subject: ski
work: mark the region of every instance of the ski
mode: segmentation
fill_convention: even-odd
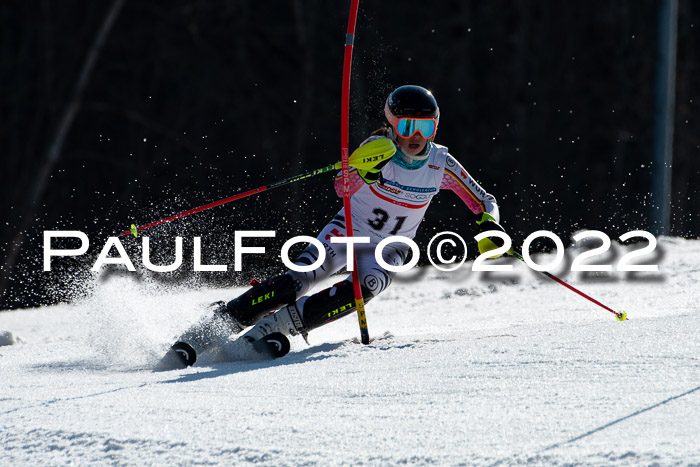
[[[192,366],[196,361],[197,357],[196,352],[192,346],[184,342],[177,342],[172,346],[161,360],[159,366],[159,367],[176,369],[177,368],[184,368],[188,366]]]
[[[249,341],[242,336],[240,339],[244,339],[244,342],[249,342],[256,355],[271,359],[281,358],[289,353],[291,347],[288,339],[283,333],[275,332],[255,341]],[[157,365],[158,369],[166,370],[173,369],[182,369],[194,365],[197,360],[197,351],[190,344],[180,341],[173,344]]]
[[[274,359],[282,357],[288,354],[290,350],[290,343],[287,337],[283,334],[279,332],[273,332],[256,341],[252,342],[253,348],[259,353]]]

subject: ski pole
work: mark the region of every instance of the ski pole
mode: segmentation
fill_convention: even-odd
[[[560,279],[554,275],[546,271],[538,271],[546,276],[569,289],[576,293],[601,307],[615,315],[618,321],[624,321],[628,319],[626,312],[622,311],[621,312],[617,312],[586,294]],[[524,262],[525,262],[524,258],[518,252],[512,249],[508,251],[508,255],[509,254]]]
[[[351,73],[352,55],[355,29],[359,0],[351,0],[345,46],[344,55],[341,102],[341,154],[343,189],[343,202],[346,226],[346,237],[353,237],[351,202],[349,171],[349,100]],[[351,275],[357,313],[361,336],[361,342],[366,345],[370,343],[368,328],[356,259],[355,258],[353,271]]]
[[[338,162],[334,164],[253,189],[176,214],[154,222],[138,227],[132,224],[129,230],[121,233],[121,237],[131,234],[136,237],[140,231],[206,210],[265,191],[331,171],[341,169],[343,163]],[[356,149],[349,158],[349,164],[358,169],[366,170],[371,169],[380,162],[392,157],[396,151],[394,144],[389,139],[379,139],[370,142]]]
[[[308,178],[337,169],[335,163],[328,166],[298,175],[270,184],[253,189],[216,201],[161,219],[138,227],[132,224],[130,230],[120,233],[121,236],[132,234],[136,237],[140,231],[200,212],[206,210],[265,191]]]

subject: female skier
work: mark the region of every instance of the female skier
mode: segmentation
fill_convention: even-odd
[[[353,235],[369,237],[370,243],[356,244],[354,248],[364,301],[368,301],[389,287],[394,274],[379,265],[374,256],[375,247],[384,238],[391,236],[414,237],[433,197],[442,189],[454,191],[473,213],[482,215],[480,224],[483,230],[502,229],[498,224],[500,216],[495,198],[486,192],[448,152],[447,148],[433,142],[440,118],[438,104],[431,92],[421,86],[407,85],[396,89],[387,98],[384,109],[387,122],[362,144],[382,137],[393,140],[397,148],[395,155],[370,172],[354,170],[350,172]],[[291,271],[256,284],[242,295],[226,303],[220,301],[214,314],[233,334],[253,325],[244,337],[251,343],[277,332],[287,335],[302,334],[355,311],[353,287],[350,277],[310,296],[305,295],[315,284],[343,268],[346,263],[346,243],[331,243],[331,237],[342,237],[345,233],[345,212],[342,208],[317,237],[325,249],[325,261],[312,272]],[[403,243],[392,243],[383,249],[383,259],[388,264],[399,266],[405,262],[409,247]],[[294,263],[303,266],[312,265],[319,257],[319,250],[311,243]],[[200,329],[180,339],[201,347],[211,341]],[[496,247],[486,239],[478,247],[483,252]],[[342,197],[342,178],[338,176],[335,182],[336,193]]]

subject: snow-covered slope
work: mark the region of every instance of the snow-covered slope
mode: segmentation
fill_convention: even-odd
[[[173,337],[197,319],[205,302],[234,297],[240,290],[174,290],[122,277],[96,283],[92,297],[76,304],[0,313],[0,330],[14,334],[0,349],[0,444],[2,465],[111,464],[261,464],[265,465],[414,464],[671,465],[700,463],[700,241],[661,238],[660,272],[626,277],[618,272],[607,279],[587,279],[568,273],[567,280],[614,309],[628,311],[630,321],[620,322],[610,313],[519,264],[516,268],[517,283],[494,274],[484,278],[469,272],[443,273],[431,268],[414,271],[367,306],[370,333],[375,339],[369,347],[356,343],[357,323],[354,315],[310,333],[310,346],[295,337],[292,353],[277,361],[207,362],[188,369],[164,372],[152,370]]]

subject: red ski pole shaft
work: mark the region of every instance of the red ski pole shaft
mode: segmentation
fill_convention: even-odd
[[[132,225],[131,229],[120,234],[122,236],[132,234],[136,236],[137,232],[159,225],[209,209],[268,190],[314,176],[323,173],[336,170],[336,163],[325,167],[308,172],[263,186],[216,201],[182,212],[142,226],[137,227]]]
[[[617,312],[581,291],[552,274],[546,271],[538,271],[551,279],[567,288],[572,291],[592,302],[610,312],[616,315],[617,319],[621,321],[627,320],[627,315],[623,312]],[[524,258],[519,253],[512,249],[508,253],[515,257],[524,262],[525,262]]]

